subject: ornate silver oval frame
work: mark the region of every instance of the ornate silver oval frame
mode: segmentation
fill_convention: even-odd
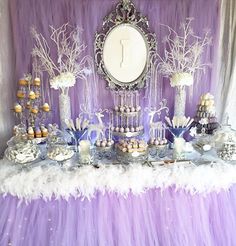
[[[96,32],[94,46],[95,62],[99,74],[101,74],[108,83],[108,87],[111,89],[120,90],[133,90],[143,88],[145,85],[147,74],[149,70],[152,56],[156,53],[157,44],[156,39],[155,33],[151,33],[149,29],[149,23],[147,18],[139,13],[136,9],[133,3],[129,0],[123,0],[118,3],[115,9],[108,15],[104,18],[101,32],[97,33]],[[112,76],[107,69],[104,62],[103,52],[104,48],[105,41],[109,34],[113,29],[122,24],[128,24],[135,28],[142,36],[145,41],[147,49],[147,55],[145,67],[139,77],[132,81],[127,83],[120,81]]]

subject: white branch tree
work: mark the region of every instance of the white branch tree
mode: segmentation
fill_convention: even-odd
[[[170,27],[166,25],[162,25],[168,28],[168,34],[164,37],[163,42],[165,46],[164,56],[157,55],[159,62],[159,72],[165,76],[169,77],[170,76],[177,73],[188,73],[193,74],[197,70],[202,70],[210,64],[201,63],[201,57],[205,47],[210,44],[211,44],[212,40],[210,36],[209,31],[206,31],[203,38],[196,36],[193,31],[191,27],[192,18],[187,18],[185,22],[180,25],[181,35],[180,35]]]
[[[52,88],[61,90],[63,94],[64,93],[68,93],[68,89],[75,84],[76,78],[85,79],[85,75],[84,70],[86,61],[88,57],[83,55],[84,50],[85,52],[86,47],[81,41],[81,30],[77,27],[73,28],[67,23],[56,29],[50,25],[50,38],[51,42],[49,44],[42,34],[38,33],[33,27],[31,32],[34,39],[35,43],[34,47],[32,51],[32,56],[37,59],[41,67],[42,71],[48,72],[50,79],[50,83]]]

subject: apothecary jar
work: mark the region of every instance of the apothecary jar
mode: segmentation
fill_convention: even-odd
[[[224,125],[214,132],[213,141],[214,141],[213,144],[216,149],[217,153],[218,156],[222,159],[227,161],[236,160],[236,131],[231,128],[231,125]]]

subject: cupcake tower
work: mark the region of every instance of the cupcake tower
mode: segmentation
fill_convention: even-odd
[[[216,115],[216,111],[215,107],[214,96],[209,93],[208,93],[201,95],[200,101],[197,107],[197,111],[196,116],[194,120],[196,122],[194,122],[197,128],[197,133],[201,133],[204,127],[204,131],[208,134],[212,134],[214,130],[218,128],[218,125]]]
[[[42,121],[47,118],[47,116],[50,111],[50,107],[48,103],[44,103],[42,106],[41,93],[41,83],[40,78],[33,79],[31,75],[28,75],[18,81],[17,100],[14,106],[13,110],[16,116],[20,118],[22,124],[26,125],[28,133],[29,139],[43,137],[47,136],[47,130],[44,126],[40,127],[37,127],[36,124],[41,125]]]
[[[142,134],[144,128],[141,121],[142,112],[139,101],[139,96],[138,92],[121,91],[115,94],[115,104],[113,116],[113,128],[112,126],[113,135],[117,136],[126,137],[132,137],[137,136]]]

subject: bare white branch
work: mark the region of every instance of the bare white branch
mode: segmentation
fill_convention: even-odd
[[[38,33],[33,27],[31,32],[34,39],[35,43],[34,47],[32,51],[32,56],[37,59],[40,65],[42,70],[48,72],[51,80],[57,77],[54,81],[58,81],[60,75],[65,74],[67,78],[71,77],[70,74],[72,74],[75,79],[80,78],[84,78],[84,70],[86,58],[87,57],[82,55],[86,48],[86,47],[81,41],[81,30],[77,27],[73,28],[67,23],[58,28],[50,27],[50,38],[51,42],[49,44],[42,34]],[[57,89],[65,90],[65,88],[60,88]],[[66,87],[66,85],[63,86]]]
[[[210,36],[209,31],[206,31],[203,38],[196,36],[193,31],[191,27],[192,18],[187,18],[185,22],[180,24],[181,35],[174,30],[170,27],[166,25],[161,25],[167,27],[168,33],[166,37],[164,38],[163,42],[165,47],[165,51],[162,57],[158,53],[157,55],[159,63],[159,72],[166,76],[170,76],[177,73],[189,73],[193,75],[196,70],[204,70],[204,67],[209,64],[201,64],[201,57],[206,46],[211,44],[212,40]]]

